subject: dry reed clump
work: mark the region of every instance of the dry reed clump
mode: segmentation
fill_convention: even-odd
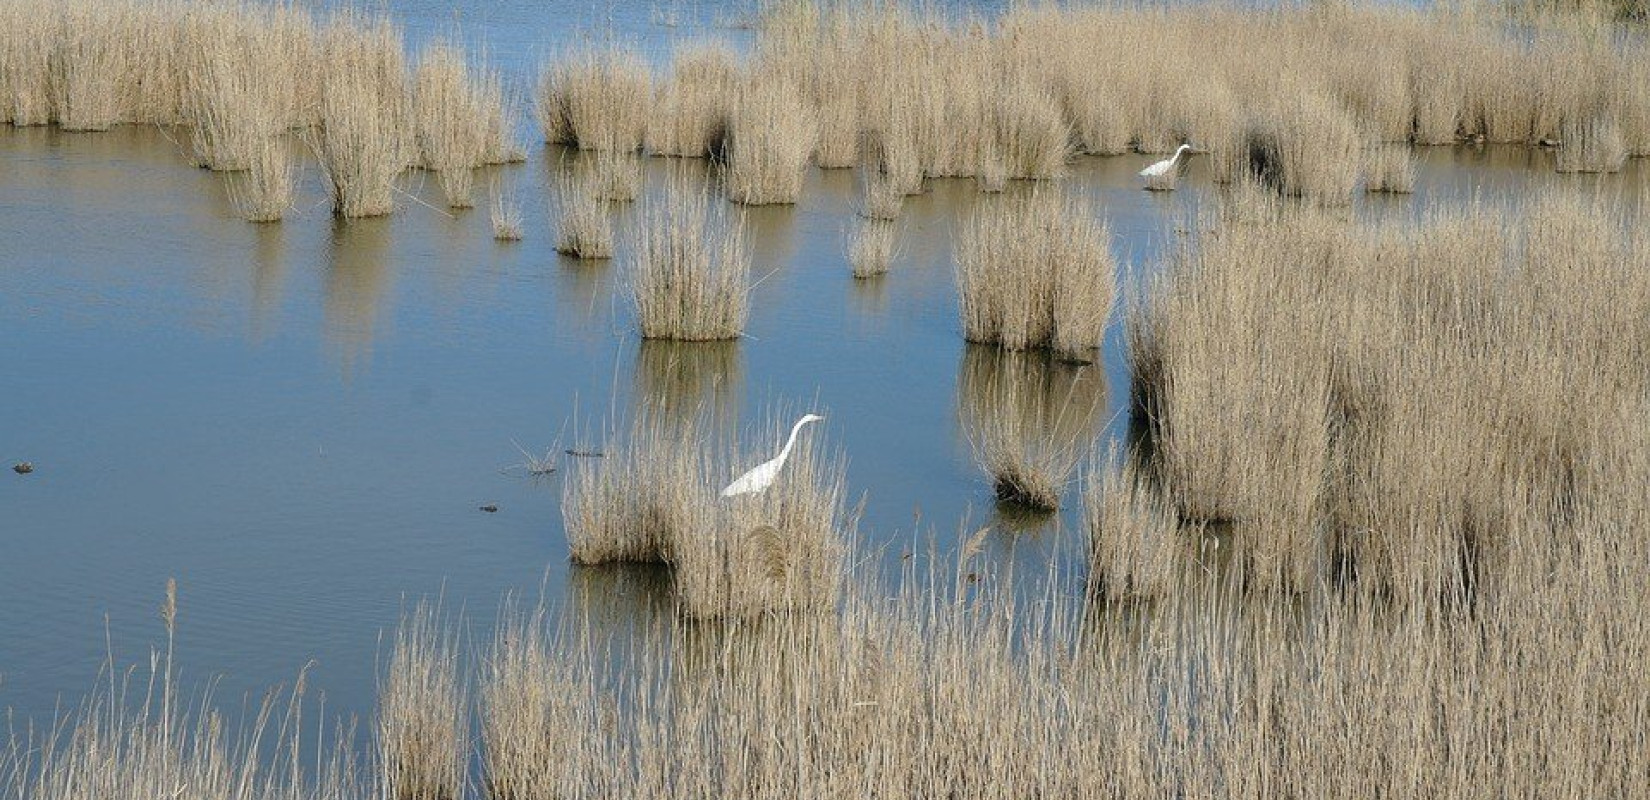
[[[1309,95],[1283,101],[1282,106],[1260,120],[1245,136],[1247,158],[1234,161],[1234,167],[1249,172],[1285,196],[1298,197],[1318,205],[1333,206],[1350,204],[1359,173],[1362,151],[1362,139],[1356,124],[1348,112],[1335,101],[1322,95]]]
[[[45,0],[18,0],[0,5],[0,60],[0,120],[19,126],[48,125],[52,120],[52,99],[51,94],[53,45],[56,40],[57,6]]]
[[[476,76],[462,49],[446,41],[436,40],[425,46],[413,77],[413,113],[421,165],[437,173],[449,207],[467,208],[472,206],[473,170],[498,157],[504,116],[501,78],[482,67]]]
[[[615,238],[612,220],[592,176],[586,171],[576,169],[570,173],[562,173],[557,180],[560,212],[556,248],[559,253],[581,259],[608,259],[614,256]]]
[[[190,126],[190,145],[197,164],[218,171],[251,170],[268,158],[272,140],[307,123],[298,92],[276,88],[302,84],[297,70],[315,56],[316,32],[307,17],[290,17],[281,10],[207,6],[191,10],[180,25],[182,102],[178,113]]]
[[[326,69],[321,79],[321,129],[314,137],[314,149],[332,191],[334,213],[345,218],[378,216],[390,213],[395,208],[395,179],[413,160],[414,141],[408,136],[411,113],[399,33],[386,20],[364,21],[345,14],[332,20],[325,34]]]
[[[502,241],[518,241],[522,239],[524,220],[520,205],[512,194],[495,186],[492,192],[492,198],[489,210],[490,221],[495,239]]]
[[[743,332],[749,313],[749,256],[745,249],[742,217],[732,217],[712,208],[707,193],[681,185],[671,185],[662,197],[645,203],[633,250],[628,280],[643,338],[706,341],[738,338]]]
[[[646,143],[649,150],[658,155],[695,158],[717,155],[722,151],[728,112],[737,87],[741,81],[741,72],[732,49],[724,42],[688,46],[675,54],[670,75],[656,90],[653,113],[648,117]]]
[[[844,504],[846,463],[817,441],[818,430],[803,430],[776,481],[763,492],[715,500],[714,524],[696,535],[677,538],[669,556],[678,612],[689,619],[750,619],[784,612],[823,611],[833,608],[841,588],[852,524]],[[794,420],[771,414],[769,421],[724,447],[725,454],[710,474],[729,481],[744,470],[773,458],[787,437]]]
[[[396,631],[393,650],[378,692],[377,741],[384,796],[398,800],[450,800],[464,796],[469,752],[468,684],[458,666],[458,644],[454,632],[448,628],[439,607],[422,600],[410,614],[404,616]]]
[[[652,77],[645,63],[636,55],[627,51],[596,52],[587,50],[566,56],[544,68],[538,87],[537,113],[547,143],[573,145],[583,149],[615,149],[628,152],[640,149],[645,136],[650,105],[653,99]]]
[[[244,175],[230,179],[229,195],[238,215],[251,222],[273,222],[281,220],[294,206],[298,171],[285,136],[277,133],[262,139],[253,146]]]
[[[689,618],[752,617],[779,612],[828,608],[839,591],[849,525],[843,505],[844,462],[827,460],[812,431],[801,434],[777,480],[764,492],[722,499],[715,495],[720,485],[752,464],[772,458],[790,426],[766,425],[749,443],[708,441],[696,415],[677,416],[639,415],[622,441],[612,436],[603,448],[604,457],[585,462],[566,485],[563,504],[564,520],[574,561],[583,565],[616,562],[665,562],[671,566],[679,613]]]
[[[872,221],[891,221],[897,219],[903,207],[905,193],[899,190],[894,181],[884,176],[880,171],[866,170],[861,174],[862,194],[858,211],[860,216]]]
[[[1627,157],[1627,151],[1616,122],[1609,118],[1595,118],[1582,121],[1566,119],[1560,126],[1560,144],[1556,156],[1556,167],[1559,172],[1572,173],[1613,173],[1621,170]]]
[[[603,201],[626,203],[634,201],[641,192],[643,181],[643,164],[637,157],[610,148],[595,151],[593,160],[581,159],[580,168],[587,171],[586,184],[591,186],[595,196]]]
[[[1083,519],[1087,535],[1091,587],[1109,599],[1164,597],[1177,587],[1184,569],[1196,565],[1201,555],[1198,545],[1203,533],[1195,525],[1183,529],[1174,507],[1143,472],[1138,454],[1119,458],[1113,451],[1103,461],[1097,460],[1090,469],[1083,491]]]
[[[501,800],[524,800],[545,796],[562,797],[575,795],[582,786],[589,786],[616,754],[604,751],[602,743],[585,734],[601,726],[603,709],[588,677],[575,674],[577,659],[547,633],[547,614],[542,605],[528,612],[512,601],[505,604],[480,671],[478,690],[483,783],[487,796]]]
[[[1375,796],[1635,797],[1650,754],[1641,744],[1650,707],[1650,674],[1640,668],[1650,643],[1646,540],[1626,534],[1650,522],[1642,487],[1650,472],[1643,428],[1616,417],[1606,439],[1576,466],[1584,476],[1563,516],[1533,504],[1507,520],[1508,558],[1475,585],[1468,604],[1402,604],[1364,584],[1317,585],[1298,604],[1242,592],[1240,572],[1218,565],[1180,571],[1152,603],[1089,602],[1081,586],[1059,576],[1036,580],[995,568],[973,536],[955,561],[918,555],[894,583],[856,570],[831,614],[770,615],[759,624],[643,623],[615,633],[599,615],[571,614],[557,620],[505,610],[481,673],[484,784],[496,797],[523,798],[530,791],[576,800],[616,796],[781,798],[850,796],[859,791],[961,800],[1040,796],[1215,797],[1235,790],[1256,798],[1339,797],[1349,784]],[[206,711],[196,718],[172,691],[144,705],[141,676],[130,694],[99,689],[45,741],[15,736],[0,752],[0,795],[10,800],[66,800],[88,797],[344,800],[388,795],[352,780],[353,753],[304,750],[298,714],[275,707],[241,739],[224,735],[222,720]],[[156,685],[170,686],[169,657],[156,668]],[[290,734],[269,743],[264,729]]]
[[[616,562],[662,562],[671,558],[676,541],[707,536],[713,524],[714,500],[704,478],[707,468],[692,420],[676,420],[644,415],[636,419],[624,437],[610,434],[601,448],[602,457],[583,459],[564,486],[563,519],[573,562],[588,565]]]
[[[1408,194],[1414,192],[1415,174],[1415,163],[1406,145],[1370,144],[1364,150],[1363,175],[1366,192]]]
[[[87,3],[72,3],[50,11],[52,23],[48,81],[53,118],[62,129],[70,131],[105,131],[124,120],[128,111],[126,92],[131,39],[140,33],[136,9],[131,3],[115,3],[101,9]]]
[[[1225,223],[1214,235],[1176,255],[1152,296],[1131,319],[1131,358],[1157,476],[1182,517],[1226,524],[1249,579],[1263,586],[1303,588],[1325,577],[1350,574],[1411,597],[1437,597],[1505,562],[1510,521],[1572,503],[1575,470],[1604,439],[1598,431],[1634,405],[1650,374],[1638,336],[1641,309],[1650,308],[1645,241],[1617,209],[1556,196],[1528,204],[1509,220],[1491,208],[1431,218],[1417,229],[1348,226],[1309,212],[1256,223]],[[1580,308],[1609,308],[1606,320]]]
[[[854,278],[865,279],[885,274],[889,271],[897,248],[896,227],[893,222],[869,220],[857,227],[849,242],[849,260]]]
[[[1104,376],[1095,368],[1057,363],[1044,354],[1007,352],[996,348],[971,346],[965,351],[958,384],[959,414],[976,461],[992,479],[995,496],[1000,503],[1036,511],[1052,511],[1060,508],[1062,496],[1078,464],[1087,456],[1105,405]]]
[[[971,342],[994,343],[1009,349],[1051,348],[1066,356],[1086,361],[1099,342],[1114,301],[1116,265],[1110,252],[1107,228],[1082,201],[1051,193],[988,201],[965,222],[959,236],[956,269],[964,337]]]
[[[729,199],[749,205],[794,204],[801,194],[807,164],[817,141],[818,124],[811,110],[797,97],[795,88],[781,81],[757,80],[742,87],[734,101],[729,115],[724,180]]]

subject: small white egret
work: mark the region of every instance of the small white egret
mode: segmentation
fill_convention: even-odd
[[[1175,167],[1180,156],[1191,148],[1189,144],[1182,144],[1170,158],[1155,163],[1140,171],[1138,175],[1144,178],[1160,178],[1170,173]]]
[[[774,482],[785,463],[803,426],[811,422],[822,421],[825,417],[807,413],[793,427],[788,440],[777,457],[754,468],[745,473],[721,491],[720,496],[725,498],[746,494],[758,494],[764,491]]]

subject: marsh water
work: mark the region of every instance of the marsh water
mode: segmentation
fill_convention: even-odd
[[[167,578],[180,581],[179,649],[187,681],[218,676],[222,698],[289,681],[313,659],[310,681],[339,713],[370,713],[382,638],[411,598],[436,594],[483,634],[504,594],[541,595],[579,614],[658,614],[667,590],[657,570],[570,566],[559,506],[562,476],[579,465],[562,453],[554,476],[529,476],[522,451],[561,453],[652,402],[713,406],[728,424],[748,424],[779,408],[827,413],[820,435],[847,454],[850,503],[865,502],[858,530],[860,558],[889,560],[932,535],[944,544],[966,526],[993,525],[988,573],[1015,565],[1081,570],[1076,486],[1057,515],[1030,517],[1001,510],[971,454],[963,407],[998,361],[962,341],[952,277],[952,231],[980,196],[971,181],[939,181],[906,205],[893,272],[868,282],[851,278],[845,252],[859,191],[855,172],[811,170],[799,205],[745,211],[756,284],[747,336],[734,344],[684,345],[639,340],[625,290],[625,248],[613,262],[577,262],[554,253],[554,172],[577,155],[533,144],[528,163],[483,173],[476,210],[447,214],[434,181],[409,173],[399,212],[385,220],[334,221],[311,165],[296,216],[276,225],[250,225],[234,217],[222,177],[189,166],[178,131],[130,127],[99,135],[0,127],[0,463],[32,462],[34,473],[0,477],[0,706],[40,718],[89,689],[111,648],[118,664],[140,660],[163,634],[156,613]],[[573,31],[555,15],[594,19],[606,34],[656,52],[683,35],[743,35],[732,10],[688,5],[630,11],[497,2],[455,22],[518,78]],[[1156,156],[1078,159],[1068,184],[1108,220],[1127,298],[1139,279],[1186,231],[1215,190],[1197,161],[1175,193],[1142,192],[1133,174]],[[1415,195],[1360,199],[1357,214],[1408,216],[1431,204],[1518,197],[1547,182],[1600,180],[1556,176],[1549,152],[1464,146],[1422,149]],[[1128,384],[1118,313],[1095,364],[1039,366],[1087,395],[1101,442],[1123,436]],[[492,239],[484,197],[496,182],[525,207],[525,240],[509,244]],[[446,3],[391,4],[415,39],[455,23]],[[705,163],[650,159],[645,169],[654,190],[675,172],[713,180]],[[1643,160],[1602,185],[1643,186]],[[638,216],[638,203],[616,209],[620,240]],[[520,140],[538,141],[524,119]]]

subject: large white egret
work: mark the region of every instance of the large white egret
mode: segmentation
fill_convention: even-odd
[[[787,441],[777,457],[754,468],[745,473],[721,491],[720,496],[724,498],[747,494],[758,494],[764,491],[773,483],[784,466],[802,428],[808,423],[824,420],[823,416],[808,413],[795,423]]]
[[[1182,144],[1170,158],[1155,163],[1140,171],[1138,175],[1144,178],[1161,178],[1174,169],[1180,156],[1191,148],[1189,144]]]

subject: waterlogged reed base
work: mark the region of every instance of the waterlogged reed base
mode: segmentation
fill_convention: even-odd
[[[388,665],[380,685],[377,738],[385,797],[397,800],[452,800],[463,797],[469,752],[469,719],[468,682],[461,677],[456,636],[438,606],[423,601],[398,625]]]
[[[646,202],[632,251],[629,280],[640,332],[644,338],[701,341],[733,339],[742,335],[749,312],[750,261],[744,245],[743,220],[712,209],[708,193],[673,182],[662,196]]]
[[[615,233],[606,202],[600,197],[592,175],[586,170],[576,170],[559,174],[557,181],[559,205],[557,228],[556,250],[561,254],[580,259],[600,260],[613,258],[615,246]]]

